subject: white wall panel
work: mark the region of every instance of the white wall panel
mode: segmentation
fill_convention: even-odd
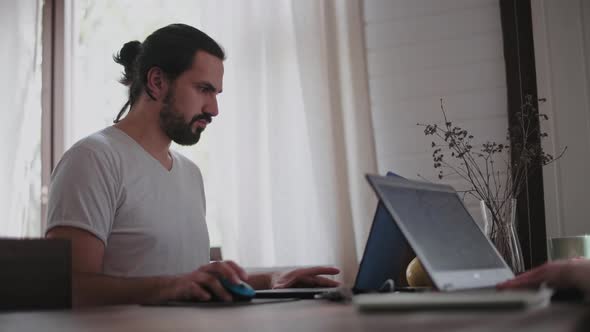
[[[533,0],[531,4],[532,9],[538,89],[539,96],[546,98],[547,102],[540,105],[540,111],[548,115],[550,120],[542,124],[549,137],[543,148],[554,155],[567,145],[568,149],[563,159],[551,166],[544,169],[544,180],[547,232],[549,236],[566,236],[590,233],[590,221],[587,208],[590,197],[590,178],[587,173],[590,165],[590,12],[590,3],[585,0]]]
[[[366,50],[373,126],[374,126],[378,166],[380,173],[392,170],[405,177],[418,178],[417,173],[433,181],[438,181],[432,160],[431,137],[424,136],[422,127],[418,127],[416,123],[442,122],[440,99],[444,100],[447,115],[455,123],[469,130],[483,141],[492,140],[501,141],[505,139],[507,131],[507,113],[505,71],[499,4],[498,0],[364,0]],[[468,200],[468,207],[477,220],[481,220],[478,201]],[[464,182],[456,177],[448,177],[443,181],[457,187],[462,187]]]

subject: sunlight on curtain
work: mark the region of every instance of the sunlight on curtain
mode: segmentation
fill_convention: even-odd
[[[0,165],[0,210],[2,214],[0,221],[0,236],[17,237],[32,237],[40,235],[41,221],[41,149],[41,1],[33,0],[5,0],[0,2],[0,40],[2,47],[0,54],[0,68],[3,78],[0,82],[0,98],[2,105],[0,112],[0,129],[3,138],[0,142],[0,154],[2,158]]]
[[[210,152],[214,166],[206,177],[210,182],[208,201],[215,200],[217,204],[209,212],[218,218],[226,254],[247,266],[334,264],[343,269],[343,280],[348,283],[354,278],[358,254],[362,250],[376,204],[374,196],[364,179],[364,174],[376,171],[362,35],[362,20],[359,1],[316,0],[274,1],[215,2],[215,10],[223,19],[210,14],[202,23],[229,49],[220,114],[208,134],[212,144]]]

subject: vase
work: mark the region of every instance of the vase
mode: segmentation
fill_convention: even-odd
[[[521,247],[516,230],[516,211],[517,203],[516,199],[508,199],[504,201],[488,201],[480,200],[480,206],[484,221],[484,233],[494,245],[507,264],[515,274],[524,272],[524,261]]]

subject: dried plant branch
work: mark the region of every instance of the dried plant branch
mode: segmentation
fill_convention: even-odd
[[[484,202],[492,214],[494,221],[498,222],[502,219],[498,212],[513,198],[518,196],[523,189],[529,172],[556,161],[563,156],[568,147],[563,149],[557,157],[545,153],[541,146],[541,140],[548,135],[540,131],[536,122],[549,119],[546,115],[540,114],[533,104],[532,96],[527,95],[521,109],[516,113],[517,121],[508,131],[507,142],[499,143],[492,141],[485,142],[479,148],[475,148],[473,142],[475,138],[467,130],[453,124],[447,116],[442,98],[440,104],[444,124],[417,124],[424,127],[424,134],[435,139],[432,143],[434,168],[438,170],[439,179],[452,175],[457,175],[466,182],[468,189],[459,191],[464,196],[469,195]],[[500,156],[504,165],[499,168],[494,158]],[[501,173],[505,169],[506,179],[502,182]],[[511,162],[506,157],[509,152],[513,153]]]

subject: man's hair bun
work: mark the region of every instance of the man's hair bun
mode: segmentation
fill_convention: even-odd
[[[132,83],[134,79],[134,75],[136,71],[136,60],[141,50],[142,43],[136,40],[125,43],[121,50],[113,57],[115,62],[124,66],[124,72],[122,77],[120,80],[121,83],[128,86]]]

